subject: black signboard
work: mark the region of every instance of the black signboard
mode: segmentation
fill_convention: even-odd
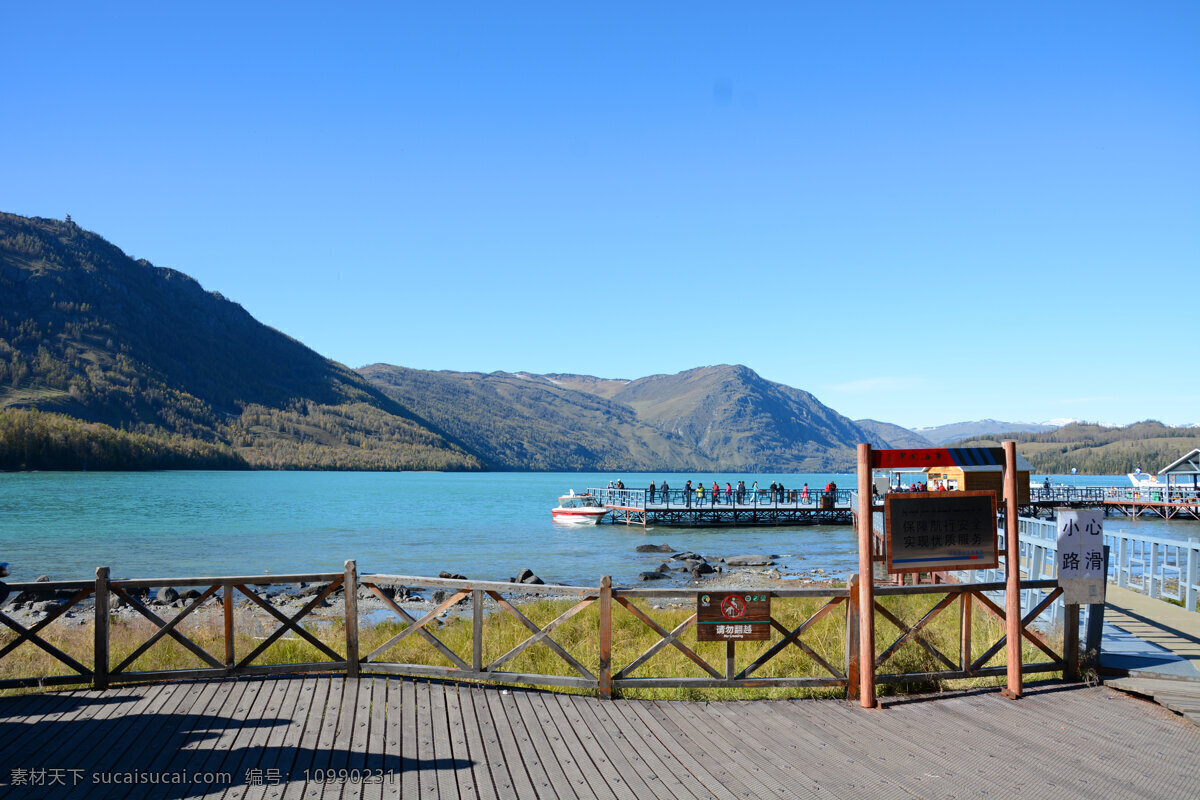
[[[770,594],[765,592],[706,592],[697,594],[697,623],[698,641],[765,641],[770,639],[771,623]]]
[[[994,568],[998,566],[997,533],[997,499],[995,491],[943,491],[936,492],[896,493],[885,495],[885,509],[888,573],[901,573]]]

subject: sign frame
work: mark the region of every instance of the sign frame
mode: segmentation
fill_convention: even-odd
[[[889,574],[907,574],[946,570],[973,570],[998,568],[999,561],[997,517],[998,499],[995,490],[971,490],[973,491],[893,493],[884,496],[886,563]],[[986,545],[981,550],[975,546],[944,542],[932,546],[928,549],[942,548],[946,554],[926,559],[912,566],[896,565],[896,534],[903,536],[903,531],[894,531],[894,523],[902,513],[899,509],[900,504],[930,505],[929,511],[935,511],[943,516],[943,520],[931,520],[931,525],[941,526],[956,521],[953,517],[945,519],[948,509],[945,504],[957,503],[963,505],[961,501],[968,500],[973,507],[979,505],[978,498],[987,498],[990,502],[990,515],[982,533]],[[950,551],[970,546],[980,555],[962,555]],[[927,534],[932,538],[951,535],[941,530]],[[938,504],[943,504],[941,508],[932,508]]]

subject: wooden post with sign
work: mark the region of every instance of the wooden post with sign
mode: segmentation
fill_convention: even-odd
[[[859,444],[857,450],[858,522],[859,572],[858,599],[859,617],[858,635],[859,639],[859,697],[861,708],[875,708],[877,704],[875,689],[874,585],[874,569],[872,543],[872,526],[871,483],[872,469],[871,446],[867,444]]]
[[[1001,694],[1011,699],[1019,699],[1023,693],[1022,658],[1021,654],[1022,636],[1022,620],[1020,600],[1019,525],[1017,514],[1017,476],[1016,443],[1012,440],[1002,442],[1005,462],[1004,466],[1006,569],[1006,637],[1007,687]]]
[[[860,567],[858,593],[860,705],[875,708],[874,602],[872,532],[871,474],[874,469],[926,469],[939,466],[968,467],[1001,470],[1005,499],[1006,527],[1006,624],[1007,686],[1004,695],[1016,699],[1023,695],[1021,647],[1023,632],[1019,590],[1020,580],[1016,442],[1007,440],[1002,447],[901,449],[872,450],[868,444],[858,445],[858,538]],[[995,490],[967,492],[889,494],[885,502],[884,552],[890,573],[917,572],[932,568],[977,569],[997,563]],[[970,652],[970,599],[963,599],[961,635],[965,654]],[[901,538],[896,538],[893,511],[900,519]],[[963,670],[970,671],[970,658],[964,657]]]

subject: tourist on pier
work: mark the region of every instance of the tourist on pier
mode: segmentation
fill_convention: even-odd
[[[669,504],[670,500],[669,491],[669,486],[666,480],[661,483],[660,491],[663,502]]]
[[[769,486],[770,497],[773,504],[776,501],[777,493],[777,483],[773,480]]]
[[[755,503],[757,503],[759,497],[760,491],[757,481],[754,481],[751,490],[752,498]]]
[[[737,487],[737,502],[740,504],[744,503],[745,499],[746,488],[744,484],[744,480],[739,480]]]
[[[714,480],[711,491],[712,495],[712,501],[711,501],[714,506],[719,502],[720,498],[720,489],[718,483]]]
[[[777,486],[778,500],[781,503],[785,501],[785,488],[781,481]]]
[[[809,501],[809,492],[808,485],[805,481],[801,493],[801,499],[803,503],[807,504]]]
[[[698,482],[696,492],[697,498],[697,502],[698,506],[703,506],[704,502],[704,496],[705,488],[703,482]]]
[[[686,506],[690,509],[692,502],[692,480],[687,480],[684,491],[685,501]]]
[[[648,488],[649,500],[651,503],[655,502],[656,486],[655,482],[652,480]]]
[[[732,492],[733,494],[732,485],[727,481],[725,489],[725,503],[731,505],[732,503]]]

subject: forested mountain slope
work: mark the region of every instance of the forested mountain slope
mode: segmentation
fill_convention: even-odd
[[[291,338],[258,322],[244,309],[179,272],[132,259],[110,243],[71,222],[0,214],[0,412],[12,418],[33,407],[167,442],[173,436],[200,441],[238,462],[257,467],[381,469],[477,469],[478,460],[428,427],[417,416],[347,368],[325,358]],[[13,449],[0,440],[0,468],[28,468]],[[66,450],[53,460],[71,460]]]
[[[884,440],[825,406],[807,392],[767,381],[746,367],[722,365],[632,380],[614,380],[581,375],[435,372],[378,364],[360,369],[360,373],[402,403],[469,446],[484,461],[506,469],[651,470],[710,469],[783,472],[847,469],[854,463],[854,445],[865,440],[881,445]]]
[[[1172,428],[1153,420],[1122,427],[1108,427],[1087,423],[1075,423],[1046,433],[1019,433],[1009,437],[1017,442],[1018,451],[1027,458],[1037,471],[1055,474],[1068,474],[1073,467],[1085,474],[1123,475],[1140,468],[1146,472],[1156,472],[1200,445],[1200,428]],[[962,445],[996,445],[996,439],[965,439]]]

